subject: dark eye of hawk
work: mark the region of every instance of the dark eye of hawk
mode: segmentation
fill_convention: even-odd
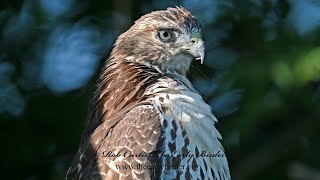
[[[158,30],[157,34],[159,39],[164,42],[171,42],[175,41],[174,33],[173,30],[169,29],[162,29]]]

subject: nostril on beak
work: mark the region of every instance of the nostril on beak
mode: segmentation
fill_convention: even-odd
[[[192,38],[191,41],[192,44],[197,44],[198,40],[197,38]]]

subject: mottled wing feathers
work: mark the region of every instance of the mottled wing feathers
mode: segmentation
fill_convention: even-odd
[[[119,126],[118,123],[123,122],[129,111],[138,106],[142,106],[149,103],[144,101],[144,94],[145,90],[150,84],[155,82],[161,74],[157,73],[154,69],[147,68],[143,65],[131,62],[123,61],[109,61],[102,73],[98,82],[98,86],[89,110],[88,120],[84,132],[83,132],[79,149],[70,167],[67,175],[67,179],[78,179],[82,172],[86,172],[95,171],[92,161],[96,159],[96,154],[102,143],[111,139],[106,138],[108,134],[112,133],[114,128]],[[145,112],[142,109],[141,112]]]
[[[98,162],[96,163],[99,167],[102,179],[150,179],[150,173],[148,169],[140,169],[138,165],[148,165],[148,159],[147,155],[155,150],[157,144],[161,133],[160,123],[162,116],[158,109],[150,105],[142,105],[132,109],[112,130],[108,135],[98,151],[97,155],[102,157],[98,159]],[[108,153],[119,153],[120,157],[103,157],[103,153],[105,155]],[[141,156],[142,157],[136,157],[134,156]]]
[[[150,173],[148,169],[139,168],[139,165],[148,165],[148,157],[134,157],[137,155],[146,155],[154,151],[161,135],[160,121],[162,117],[159,111],[154,107],[150,105],[139,105],[128,112],[116,126],[110,129],[105,137],[99,144],[94,154],[90,159],[89,165],[78,173],[76,169],[68,173],[70,177],[74,172],[75,176],[71,178],[76,179],[132,179],[150,179]],[[97,136],[92,136],[91,141],[95,142],[97,138],[103,137],[105,131],[93,132]],[[97,129],[97,130],[104,125],[102,124]],[[117,155],[118,153],[118,157],[114,157]]]

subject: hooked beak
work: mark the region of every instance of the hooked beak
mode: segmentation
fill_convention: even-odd
[[[198,38],[193,38],[192,37],[191,42],[188,46],[184,46],[183,49],[184,50],[195,58],[195,60],[199,60],[202,65],[204,60],[205,54],[205,50],[204,41],[202,39]]]

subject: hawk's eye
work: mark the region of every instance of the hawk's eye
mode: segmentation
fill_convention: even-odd
[[[162,29],[164,30],[159,30],[158,33],[158,35],[161,40],[168,41],[172,36],[172,32],[170,30]]]

